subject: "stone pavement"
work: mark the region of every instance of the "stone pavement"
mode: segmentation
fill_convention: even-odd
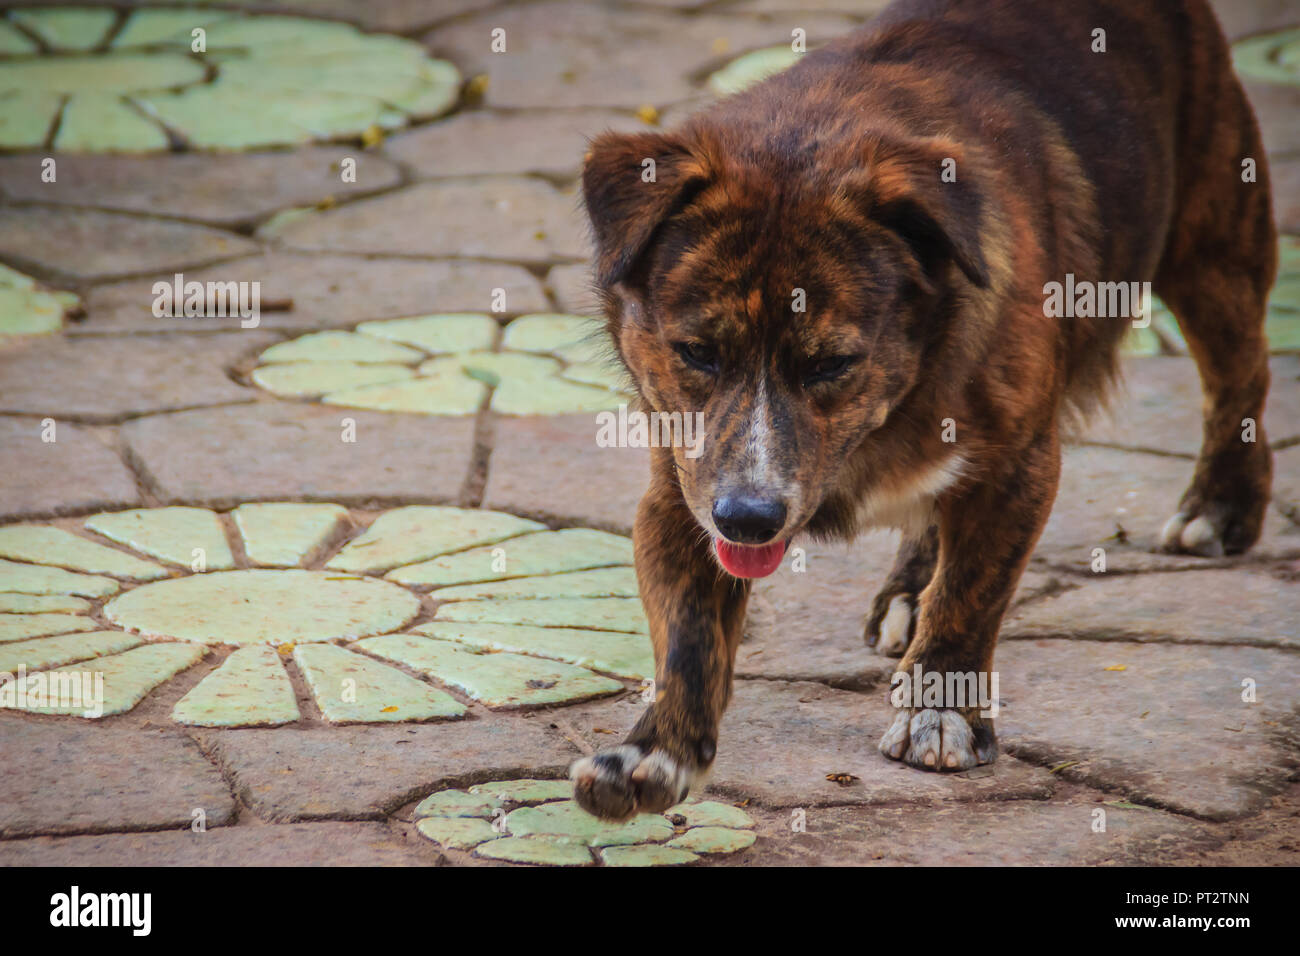
[[[290,0],[205,7],[159,2],[12,6],[0,24],[0,669],[31,677],[0,714],[0,864],[658,865],[1300,863],[1300,174],[1300,8],[1283,0],[1217,3],[1265,132],[1283,237],[1283,271],[1269,308],[1274,384],[1265,423],[1276,454],[1276,490],[1261,544],[1245,558],[1211,560],[1154,554],[1155,537],[1190,475],[1199,437],[1197,372],[1167,312],[1127,345],[1125,397],[1068,447],[1059,501],[1007,620],[997,656],[1003,753],[996,764],[953,776],[916,773],[878,756],[891,663],[861,646],[863,615],[892,558],[892,536],[806,550],[806,569],[783,568],[758,586],[709,788],[685,805],[614,828],[574,813],[563,774],[572,759],[618,740],[636,719],[653,668],[626,535],[647,474],[643,451],[597,447],[595,416],[627,398],[589,319],[586,237],[574,193],[586,135],[669,122],[789,60],[792,29],[814,46],[871,15],[877,0],[545,0],[491,5],[465,0]],[[204,315],[155,313],[179,273],[190,283],[261,283],[259,321]]]

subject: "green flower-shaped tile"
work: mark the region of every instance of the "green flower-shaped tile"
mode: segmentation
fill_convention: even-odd
[[[740,56],[710,76],[707,81],[708,89],[720,96],[726,96],[740,91],[792,66],[801,57],[788,46],[779,46],[754,51]]]
[[[79,308],[79,298],[71,293],[46,290],[29,277],[0,264],[0,343],[11,337],[48,334],[60,330],[65,316]],[[4,138],[5,124],[2,106],[0,106],[0,139]]]

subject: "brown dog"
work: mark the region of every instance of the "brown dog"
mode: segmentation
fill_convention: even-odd
[[[704,413],[706,440],[698,458],[672,448],[653,449],[651,484],[634,521],[636,566],[656,656],[656,698],[623,745],[574,764],[577,800],[591,812],[611,819],[672,806],[712,762],[751,583],[779,566],[792,535],[849,537],[865,526],[891,525],[905,531],[897,563],[868,616],[866,641],[903,656],[900,671],[948,674],[989,672],[1000,621],[1054,500],[1060,464],[1058,420],[1098,403],[1115,373],[1117,345],[1137,316],[1081,306],[1063,317],[1046,302],[1051,284],[1092,285],[1147,282],[1174,309],[1205,388],[1204,445],[1191,483],[1163,534],[1166,548],[1208,554],[1240,552],[1256,542],[1269,494],[1272,462],[1263,430],[1244,442],[1243,419],[1261,420],[1269,378],[1263,320],[1277,259],[1266,163],[1255,119],[1231,67],[1228,47],[1205,0],[899,0],[866,28],[805,56],[796,66],[695,116],[674,132],[600,136],[592,145],[583,179],[611,336],[647,411]],[[903,707],[879,746],[886,756],[928,769],[964,769],[996,758],[993,724],[971,707]]]

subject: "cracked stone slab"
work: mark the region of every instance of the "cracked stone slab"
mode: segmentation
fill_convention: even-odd
[[[1098,575],[1078,588],[1037,600],[1012,611],[1002,630],[1003,638],[1064,637],[1138,641],[1231,644],[1300,648],[1300,591],[1292,581],[1243,570],[1210,570],[1112,576]]]
[[[0,376],[6,384],[0,396],[0,411],[92,423],[110,423],[145,414],[253,401],[256,394],[231,382],[223,370],[275,341],[274,337],[260,331],[250,330],[206,336],[134,336],[109,340],[76,338],[32,342],[24,349],[0,353]]]
[[[251,224],[283,208],[311,205],[331,197],[338,199],[389,189],[400,182],[400,172],[390,160],[359,148],[320,146],[285,152],[203,154],[193,153],[135,156],[72,154],[58,156],[56,182],[42,182],[42,156],[27,154],[0,157],[0,188],[9,199],[174,217],[228,227]],[[355,161],[355,182],[343,182],[339,163],[346,158]]]
[[[24,772],[0,774],[0,836],[7,838],[45,834],[80,833],[190,827],[195,809],[204,811],[207,827],[220,827],[234,820],[235,806],[219,771],[181,734],[132,727],[82,726],[25,720],[17,715],[0,715],[0,738],[23,756]],[[35,780],[50,782],[51,786],[33,787]]]
[[[46,517],[102,508],[130,507],[140,503],[140,493],[134,478],[117,454],[95,437],[93,432],[69,423],[55,423],[55,442],[42,441],[43,420],[0,418],[0,454],[7,469],[25,477],[21,482],[0,482],[0,520]]]
[[[537,279],[519,265],[468,261],[413,261],[408,259],[296,253],[282,250],[226,262],[209,269],[186,271],[186,281],[260,281],[262,302],[292,302],[292,310],[262,311],[261,329],[317,329],[355,325],[359,319],[396,318],[427,314],[431,302],[446,311],[472,311],[492,308],[494,289],[504,290],[505,306],[512,312],[531,312],[550,308]],[[98,286],[85,297],[89,319],[70,328],[76,334],[110,334],[126,331],[176,331],[181,320],[185,331],[238,328],[237,318],[158,319],[150,313],[154,281],[172,282],[170,273],[151,277]]]
[[[199,834],[188,830],[65,837],[46,837],[0,842],[0,866],[82,866],[211,867],[398,866],[426,866],[437,862],[437,854],[401,840],[385,824],[356,822],[326,822],[269,826],[223,826]]]
[[[275,649],[263,645],[238,648],[214,671],[205,677],[173,707],[172,718],[179,723],[194,726],[273,726],[297,721],[300,716],[293,687]]]
[[[498,542],[529,532],[544,530],[545,526],[530,520],[499,512],[434,506],[410,506],[385,512],[362,534],[350,542],[326,566],[331,569],[353,572],[383,572],[450,552],[485,544]]]
[[[304,644],[293,648],[294,661],[302,672],[326,720],[333,724],[347,724],[390,721],[394,722],[464,716],[467,708],[449,695],[396,669],[332,644]]]
[[[7,206],[0,209],[0,256],[24,269],[38,269],[58,277],[86,281],[107,279],[144,273],[173,272],[251,253],[258,249],[256,242],[208,227],[95,210],[28,206]],[[153,296],[140,300],[140,307],[147,313]],[[132,238],[128,244],[119,240],[124,234]]]
[[[997,725],[1002,748],[1041,763],[1078,762],[1059,771],[1062,777],[1123,794],[1132,800],[1211,820],[1227,820],[1259,812],[1297,766],[1294,753],[1296,689],[1300,684],[1300,662],[1292,654],[1260,648],[1051,640],[1007,641],[998,647],[995,658],[1003,706]],[[1243,682],[1252,681],[1257,702],[1245,703]]]
[[[123,439],[156,483],[159,498],[163,503],[198,502],[224,507],[258,499],[281,500],[311,498],[355,503],[399,499],[455,501],[469,472],[474,444],[473,419],[416,417],[354,410],[276,403],[184,412],[130,421],[121,428]],[[344,441],[347,422],[355,423],[355,442]]]
[[[548,263],[559,258],[584,259],[591,250],[574,211],[574,198],[541,181],[516,177],[485,177],[418,184],[377,198],[362,200],[331,210],[308,214],[259,232],[298,250],[438,257],[451,256]],[[491,289],[482,289],[480,303],[491,298]],[[440,301],[439,307],[449,311],[451,307]]]
[[[154,580],[168,576],[168,571],[159,565],[99,544],[59,528],[37,525],[15,525],[0,528],[0,557],[17,561],[62,567],[70,570],[144,580]]]
[[[20,665],[29,671],[49,668],[119,653],[139,645],[140,639],[118,631],[101,631],[91,630],[84,633],[73,633],[16,642],[0,644],[0,673],[14,674]]]
[[[1122,363],[1123,380],[1109,413],[1099,413],[1097,419],[1078,436],[1078,440],[1195,457],[1200,450],[1202,389],[1195,363],[1191,358],[1169,357],[1128,358]],[[1271,443],[1292,441],[1300,436],[1300,355],[1275,355],[1269,360],[1272,378],[1263,424]]]
[[[1065,450],[1057,498],[1034,555],[1035,562],[1047,562],[1090,573],[1096,547],[1104,548],[1107,571],[1173,570],[1235,565],[1239,559],[1230,556],[1216,559],[1156,553],[1161,528],[1176,509],[1182,493],[1192,477],[1194,465],[1190,460],[1103,448],[1074,446]],[[1284,557],[1300,553],[1300,534],[1274,507],[1268,508],[1261,540],[1249,554],[1254,557]],[[1125,541],[1117,540],[1117,528],[1123,528]]]
[[[202,747],[232,776],[237,793],[259,817],[280,822],[335,817],[378,819],[440,787],[533,774],[545,769],[559,775],[579,752],[548,728],[543,717],[486,717],[458,722],[295,729],[220,731],[195,731]]]
[[[283,502],[245,504],[233,510],[232,517],[242,538],[246,555],[254,564],[276,567],[296,567],[325,545],[349,521],[347,510],[338,505]]]
[[[194,570],[222,570],[234,568],[235,564],[222,524],[214,512],[201,508],[175,506],[171,507],[138,509],[113,513],[102,513],[86,518],[85,528],[140,552],[175,565],[191,567],[198,561],[202,566]]]
[[[646,124],[624,113],[608,110],[587,110],[543,115],[525,113],[502,115],[483,112],[467,112],[416,130],[395,135],[385,142],[385,153],[411,167],[422,177],[538,174],[558,179],[577,179],[589,139],[606,130],[629,132],[648,129]],[[529,144],[527,149],[513,148],[520,143]]]
[[[599,427],[594,413],[496,419],[494,443],[483,506],[531,515],[558,523],[579,523],[625,534],[630,533],[639,501],[649,482],[649,457],[646,448],[599,448],[594,441]],[[565,490],[587,487],[593,474],[601,474],[600,495],[575,495]]]

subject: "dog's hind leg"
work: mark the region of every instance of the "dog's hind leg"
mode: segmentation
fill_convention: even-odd
[[[864,631],[864,641],[880,654],[897,657],[903,655],[915,632],[920,595],[933,577],[939,551],[939,528],[932,524],[919,535],[904,534],[894,564],[886,581],[874,598]]]
[[[1215,127],[1215,137],[1189,151],[1196,157],[1185,159],[1177,211],[1153,286],[1175,314],[1199,370],[1204,392],[1202,445],[1192,481],[1162,533],[1162,548],[1211,556],[1243,552],[1258,540],[1270,493],[1272,464],[1262,419],[1269,382],[1268,347],[1264,329],[1266,301],[1276,270],[1277,250],[1264,148],[1240,86],[1230,77],[1219,97],[1225,109],[1213,111],[1228,128]],[[1244,182],[1243,159],[1254,160],[1255,180]]]

